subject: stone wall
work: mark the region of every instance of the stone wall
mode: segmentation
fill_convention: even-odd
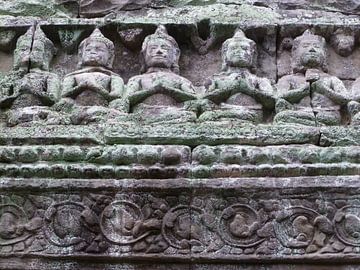
[[[360,74],[359,48],[360,24],[358,4],[354,1],[171,1],[47,1],[0,1],[0,143],[0,269],[227,269],[347,269],[359,269],[360,252],[360,98],[358,86]]]

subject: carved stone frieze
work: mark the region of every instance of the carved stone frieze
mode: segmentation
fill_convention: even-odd
[[[173,190],[170,186],[166,189],[155,191],[153,186],[146,192],[123,184],[118,187],[123,188],[122,192],[106,191],[98,192],[80,191],[67,193],[59,192],[53,193],[41,188],[39,193],[4,193],[1,197],[1,216],[0,247],[3,255],[9,254],[58,254],[89,255],[96,253],[129,257],[137,255],[160,254],[163,258],[175,256],[187,256],[207,258],[220,255],[225,259],[235,256],[245,258],[254,254],[263,254],[281,258],[289,255],[299,257],[311,254],[340,254],[352,256],[360,252],[358,239],[360,214],[360,205],[357,194],[352,191],[352,199],[348,199],[343,191],[338,192],[330,187],[319,195],[317,191],[309,192],[308,197],[302,198],[296,188],[289,188],[286,195],[280,192],[277,199],[272,197],[279,191],[275,186],[265,185],[266,192],[258,186],[258,195],[252,196],[254,187],[244,185],[244,189],[235,188],[225,191],[226,185],[221,184],[215,189],[205,183],[205,190],[196,184],[191,187],[182,184]],[[301,179],[293,182],[296,187],[301,183]],[[218,187],[225,194],[216,192]],[[352,178],[342,180],[347,182]],[[311,190],[311,186],[304,189]]]
[[[222,42],[222,46],[198,60],[194,53],[177,40],[182,31],[172,29],[172,36],[168,32],[171,26],[160,25],[152,35],[154,28],[149,25],[128,28],[116,24],[102,27],[80,21],[79,25],[70,24],[66,26],[44,22],[29,28],[25,34],[19,37],[18,30],[6,30],[2,33],[12,33],[9,37],[9,44],[18,38],[14,52],[14,69],[7,72],[1,82],[1,105],[6,115],[5,122],[8,126],[55,125],[87,125],[97,123],[116,123],[120,126],[127,122],[152,124],[157,123],[167,124],[240,121],[250,124],[267,124],[273,126],[285,123],[315,126],[339,126],[356,125],[358,111],[357,82],[351,83],[357,77],[344,69],[340,72],[328,68],[341,61],[360,69],[360,64],[351,62],[350,58],[357,54],[355,38],[360,32],[355,26],[339,26],[334,33],[328,33],[333,29],[309,26],[282,26],[278,32],[280,40],[276,40],[277,31],[274,25],[261,28],[240,26],[233,31],[234,35]],[[201,73],[205,81],[195,83],[178,73],[182,65],[187,62],[184,73],[193,80],[192,72],[198,72],[190,60],[192,56],[204,69]],[[204,64],[212,61],[222,65],[222,72],[217,75],[214,66],[209,67]],[[133,30],[138,34],[124,36],[125,32]],[[74,71],[70,67],[78,61],[78,69]],[[186,55],[181,60],[181,51],[185,48]],[[140,52],[137,44],[143,40]],[[79,43],[77,58],[74,51]],[[58,65],[72,63],[63,68]],[[223,35],[217,42],[225,40]],[[275,53],[281,54],[276,60]],[[56,51],[59,55],[53,60]],[[128,55],[131,60],[126,64]]]
[[[0,18],[0,269],[80,269],[138,270],[183,269],[265,269],[269,270],[338,269],[359,269],[360,247],[360,33],[359,4],[354,0],[331,1],[285,0],[258,1],[238,0],[185,1],[179,0],[58,0],[0,1]]]

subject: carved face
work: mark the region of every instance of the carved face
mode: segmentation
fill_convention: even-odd
[[[298,50],[297,48],[297,53],[300,58],[300,61],[303,66],[307,68],[319,68],[324,64],[326,57],[326,52],[323,44],[319,41],[312,39],[304,39],[299,45]]]
[[[32,50],[30,56],[31,69],[32,68],[39,68],[45,70],[49,70],[49,66],[52,59],[52,53],[47,51],[45,44],[43,42],[35,40],[33,44]]]
[[[345,57],[350,55],[354,49],[355,44],[355,40],[354,36],[350,35],[343,34],[339,34],[335,36],[332,41],[332,44],[337,53],[342,56],[346,56]]]
[[[111,57],[111,55],[107,47],[104,43],[97,41],[93,41],[93,42],[86,44],[86,45],[83,50],[82,55],[82,61],[83,65],[96,66],[107,66]]]
[[[30,59],[30,52],[31,44],[30,44],[27,42],[18,42],[14,54],[14,66],[17,68],[28,68],[28,64]]]
[[[10,213],[4,213],[0,218],[0,237],[4,239],[10,239],[14,237],[15,237],[16,231],[17,218],[12,214]]]
[[[77,209],[73,209],[65,208],[65,207],[57,212],[56,211],[56,215],[54,219],[54,231],[56,235],[63,239],[66,237],[70,237],[73,236],[77,237],[81,235],[82,228],[81,223],[81,214]]]
[[[251,44],[251,43],[245,40],[241,40],[243,41],[232,41],[228,44],[227,49],[224,56],[227,65],[235,67],[239,67],[248,68],[252,66],[255,54],[255,52],[254,48]]]
[[[151,67],[170,68],[174,64],[176,60],[176,56],[177,52],[175,48],[170,43],[166,41],[161,39],[156,39],[158,40],[153,40],[148,43],[146,48],[145,55],[145,62],[147,67]]]

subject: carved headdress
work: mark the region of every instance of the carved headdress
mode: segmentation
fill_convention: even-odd
[[[154,34],[147,36],[144,40],[144,41],[142,45],[141,56],[141,60],[142,64],[141,71],[142,73],[146,72],[148,67],[146,65],[145,60],[145,56],[148,45],[152,42],[156,42],[160,40],[167,42],[171,47],[173,50],[172,54],[173,59],[171,59],[171,67],[170,67],[173,72],[177,74],[179,73],[179,67],[178,63],[180,56],[180,50],[178,44],[174,38],[168,34],[167,30],[166,30],[165,26],[161,25],[159,25]]]
[[[324,57],[323,62],[320,68],[325,72],[327,72],[327,65],[326,56],[327,52],[326,47],[326,41],[324,37],[317,35],[314,34],[308,29],[300,36],[294,39],[292,50],[292,60],[291,64],[292,66],[293,72],[304,72],[306,68],[301,62],[301,55],[299,55],[298,50],[302,45],[300,44],[305,41],[317,43],[319,44],[324,54],[323,57]]]
[[[39,67],[44,70],[49,70],[49,65],[52,58],[56,53],[56,49],[53,43],[45,34],[39,26],[34,29],[34,27],[29,28],[28,31],[17,40],[16,48],[15,53],[14,68],[19,69],[20,67],[24,67],[25,62],[24,59],[25,52],[28,56],[27,61],[29,61],[32,53],[37,53],[36,47],[39,46],[44,50],[44,54],[39,57],[44,60]]]
[[[222,61],[223,59],[222,68],[223,72],[227,69],[227,65],[226,58],[225,56],[228,50],[229,44],[232,42],[245,42],[249,44],[250,45],[250,49],[253,56],[251,66],[252,71],[256,71],[255,70],[257,66],[257,47],[256,43],[252,40],[246,37],[245,33],[240,29],[237,29],[235,32],[233,37],[228,39],[223,43],[221,52],[222,54]]]
[[[112,69],[113,64],[115,55],[115,48],[114,43],[103,35],[100,30],[96,28],[90,36],[82,41],[79,46],[79,57],[80,61],[79,65],[82,66],[82,58],[83,50],[90,44],[95,41],[98,42],[105,44],[108,50],[110,56],[105,66],[107,68]]]

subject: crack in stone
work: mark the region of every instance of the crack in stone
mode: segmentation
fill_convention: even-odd
[[[318,127],[319,127],[319,122],[318,124],[317,116],[318,112],[314,109],[313,100],[314,91],[313,88],[313,83],[310,83],[310,104],[312,111],[314,115],[315,126]]]
[[[31,56],[33,48],[33,45],[35,41],[35,35],[36,29],[38,26],[38,21],[34,21],[34,24],[30,27],[34,28],[32,30],[32,38],[30,47],[29,52],[29,58],[27,66],[27,70],[26,73],[29,73],[31,69]]]

